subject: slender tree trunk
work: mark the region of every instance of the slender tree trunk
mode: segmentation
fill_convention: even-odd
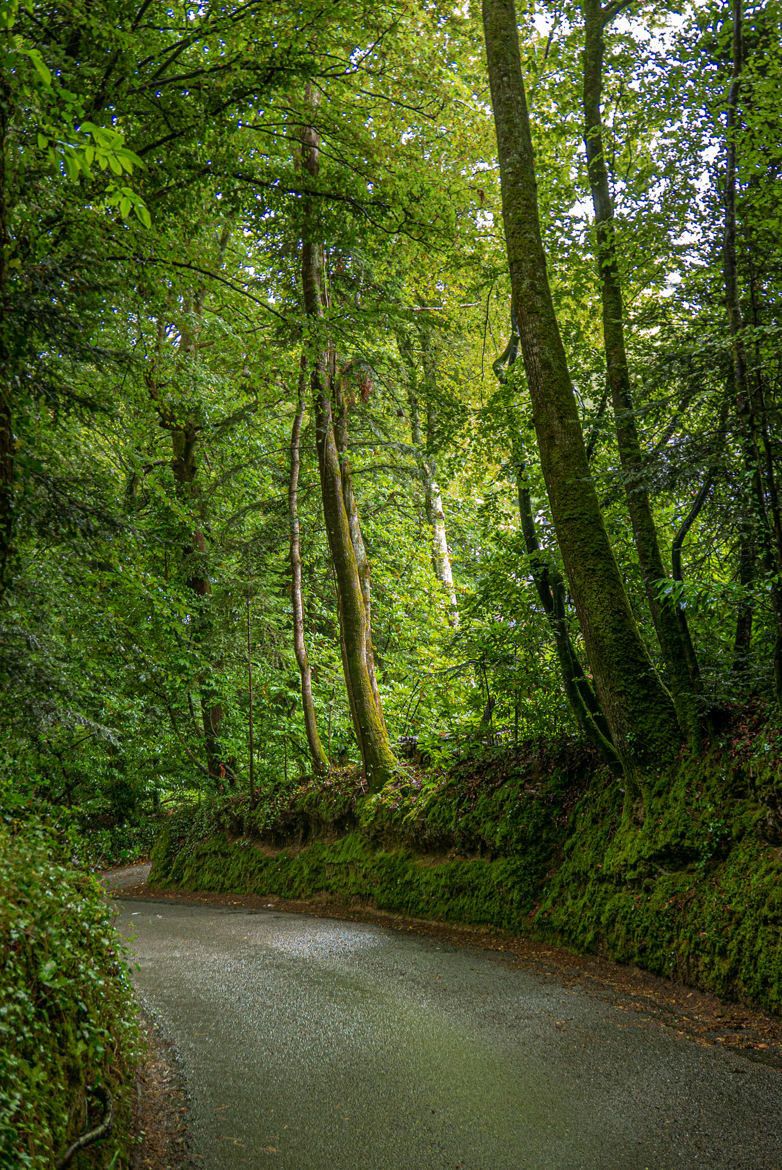
[[[407,359],[410,376],[408,395],[410,414],[412,443],[414,447],[424,494],[425,509],[432,536],[432,565],[435,576],[442,587],[448,602],[448,623],[455,628],[459,628],[459,611],[447,538],[445,514],[441,493],[436,478],[436,463],[434,457],[426,452],[431,448],[434,426],[434,409],[431,399],[432,392],[436,386],[436,370],[429,332],[425,327],[420,327],[419,332],[423,373],[426,392],[426,415],[427,433],[425,444],[421,432],[420,413],[414,357],[408,349]]]
[[[333,377],[328,353],[323,298],[323,257],[313,206],[311,202],[305,208],[305,221],[302,245],[302,284],[310,355],[308,359],[316,428],[316,438],[325,522],[337,588],[346,682],[356,734],[368,783],[372,790],[379,790],[392,774],[396,764],[381,711],[375,699],[367,655],[368,635],[366,610],[361,580],[344,497],[340,458],[335,435],[332,403]],[[311,179],[317,183],[319,171],[319,137],[315,127],[307,127],[302,136],[302,162]]]
[[[294,649],[300,674],[302,702],[306,734],[314,772],[321,775],[328,770],[328,760],[319,736],[312,690],[311,669],[305,643],[300,532],[298,513],[298,487],[300,463],[300,436],[305,406],[306,376],[306,361],[302,356],[298,386],[298,401],[291,432],[289,489],[288,493],[293,619]]]
[[[366,618],[366,659],[373,693],[378,709],[382,714],[382,705],[376,675],[374,649],[372,641],[371,616],[371,569],[363,537],[355,494],[353,488],[352,471],[348,450],[348,402],[339,378],[335,378],[334,388],[337,417],[335,428],[335,437],[340,458],[343,498],[348,520],[361,586]]]
[[[195,427],[171,430],[172,454],[172,470],[183,501],[192,506],[199,494],[196,478],[197,474],[195,451],[198,431]],[[204,746],[209,774],[216,780],[225,775],[219,738],[223,719],[222,705],[215,701],[205,680],[201,678],[199,682],[199,694],[203,726]],[[187,584],[198,598],[211,596],[212,588],[206,569],[207,548],[204,529],[196,526],[191,533],[189,543],[184,547],[183,558],[187,573]],[[196,635],[202,636],[197,624]]]
[[[600,700],[618,754],[631,783],[674,756],[681,741],[674,706],[656,674],[637,630],[608,538],[589,469],[570,376],[551,298],[540,231],[531,135],[520,62],[515,10],[512,0],[482,0],[491,95],[499,150],[503,216],[514,304],[541,459],[556,533]]]
[[[612,742],[610,730],[593,689],[580,664],[568,630],[565,609],[565,586],[560,574],[549,566],[541,552],[534,521],[525,464],[520,460],[517,466],[518,497],[521,526],[535,587],[551,628],[566,695],[577,720],[585,735],[598,749],[611,768],[621,770],[620,760]]]
[[[582,668],[571,639],[565,609],[565,586],[560,574],[540,549],[528,480],[525,455],[520,437],[515,433],[512,445],[512,454],[516,472],[520,523],[534,585],[552,632],[566,696],[584,734],[599,750],[608,764],[615,770],[621,770],[621,764],[611,739],[611,733],[594,691]],[[509,370],[517,360],[519,341],[515,314],[511,308],[511,337],[502,355],[493,362],[493,370],[500,383],[506,383],[505,363]]]
[[[251,601],[249,591],[246,602],[247,626],[247,646],[249,717],[248,721],[249,739],[249,801],[251,810],[255,808],[256,802],[254,775],[254,698],[252,660],[251,613]]]
[[[738,156],[737,149],[738,114],[743,65],[743,23],[742,0],[732,0],[732,76],[728,92],[726,127],[725,228],[723,258],[726,310],[731,341],[733,378],[737,412],[743,428],[742,440],[746,478],[752,485],[743,526],[742,545],[748,547],[756,542],[769,583],[775,630],[773,657],[775,692],[778,705],[782,708],[782,589],[779,584],[782,571],[782,526],[777,540],[768,514],[762,474],[766,463],[763,457],[764,441],[762,420],[750,385],[739,290],[736,241],[737,225],[736,209]],[[772,510],[776,507],[775,523],[779,527],[779,506],[772,462],[769,497]],[[734,654],[734,661],[739,662],[739,656]]]
[[[732,672],[739,679],[746,682],[749,676],[754,608],[754,593],[756,556],[751,531],[742,530],[739,539],[738,574],[741,594],[737,607],[732,659]]]
[[[10,113],[10,88],[0,76],[0,600],[3,595],[7,582],[14,527],[14,502],[13,498],[15,469],[14,454],[11,360],[12,347],[8,318],[7,257],[10,241],[8,234],[8,163],[7,130]]]
[[[658,587],[667,577],[660,551],[656,527],[645,482],[645,464],[636,423],[624,334],[624,308],[616,251],[613,204],[605,159],[601,108],[604,47],[603,31],[614,9],[604,9],[600,0],[582,0],[585,22],[585,43],[583,74],[583,103],[588,174],[595,219],[597,264],[601,290],[602,316],[608,381],[614,413],[617,441],[623,473],[626,498],[647,598],[680,722],[694,746],[700,742],[700,721],[697,694],[702,690],[697,660],[683,609],[678,609],[670,593],[658,594]]]

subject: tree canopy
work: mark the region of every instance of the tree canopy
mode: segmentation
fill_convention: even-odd
[[[704,748],[733,707],[782,704],[782,555],[780,381],[780,3],[689,4],[675,14],[640,3],[464,3],[161,3],[157,0],[16,0],[0,14],[4,64],[0,86],[0,635],[2,802],[67,805],[109,824],[191,789],[273,792],[323,769],[361,766],[370,789],[386,783],[411,755],[435,762],[464,741],[512,741],[564,733],[591,739],[639,809],[657,767],[684,747]]]

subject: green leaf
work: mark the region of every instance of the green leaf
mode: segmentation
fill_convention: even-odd
[[[36,49],[31,48],[22,50],[31,60],[38,75],[41,80],[47,88],[51,88],[51,73],[43,60],[40,52]]]

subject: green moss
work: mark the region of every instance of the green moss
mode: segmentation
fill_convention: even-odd
[[[416,917],[469,924],[484,924],[608,956],[728,996],[782,1011],[782,851],[766,837],[778,763],[745,747],[740,754],[730,748],[685,758],[649,782],[646,818],[640,826],[624,815],[622,790],[591,756],[549,750],[521,758],[498,752],[444,776],[400,778],[376,794],[364,796],[348,776],[303,788],[248,824],[250,835],[235,838],[238,815],[219,806],[173,817],[155,845],[151,880],[162,885],[307,899],[323,893]]]

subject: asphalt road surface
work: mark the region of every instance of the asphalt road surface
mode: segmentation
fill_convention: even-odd
[[[458,949],[446,943],[376,926],[279,913],[129,899],[118,902],[118,923],[139,963],[134,979],[142,999],[177,1045],[191,1097],[193,1148],[204,1170],[270,1166],[282,1170],[662,1170],[703,1167],[715,1170],[782,1170],[782,1073],[733,1052],[697,1044],[591,996],[582,988],[566,989],[519,968],[516,961],[495,953]]]

